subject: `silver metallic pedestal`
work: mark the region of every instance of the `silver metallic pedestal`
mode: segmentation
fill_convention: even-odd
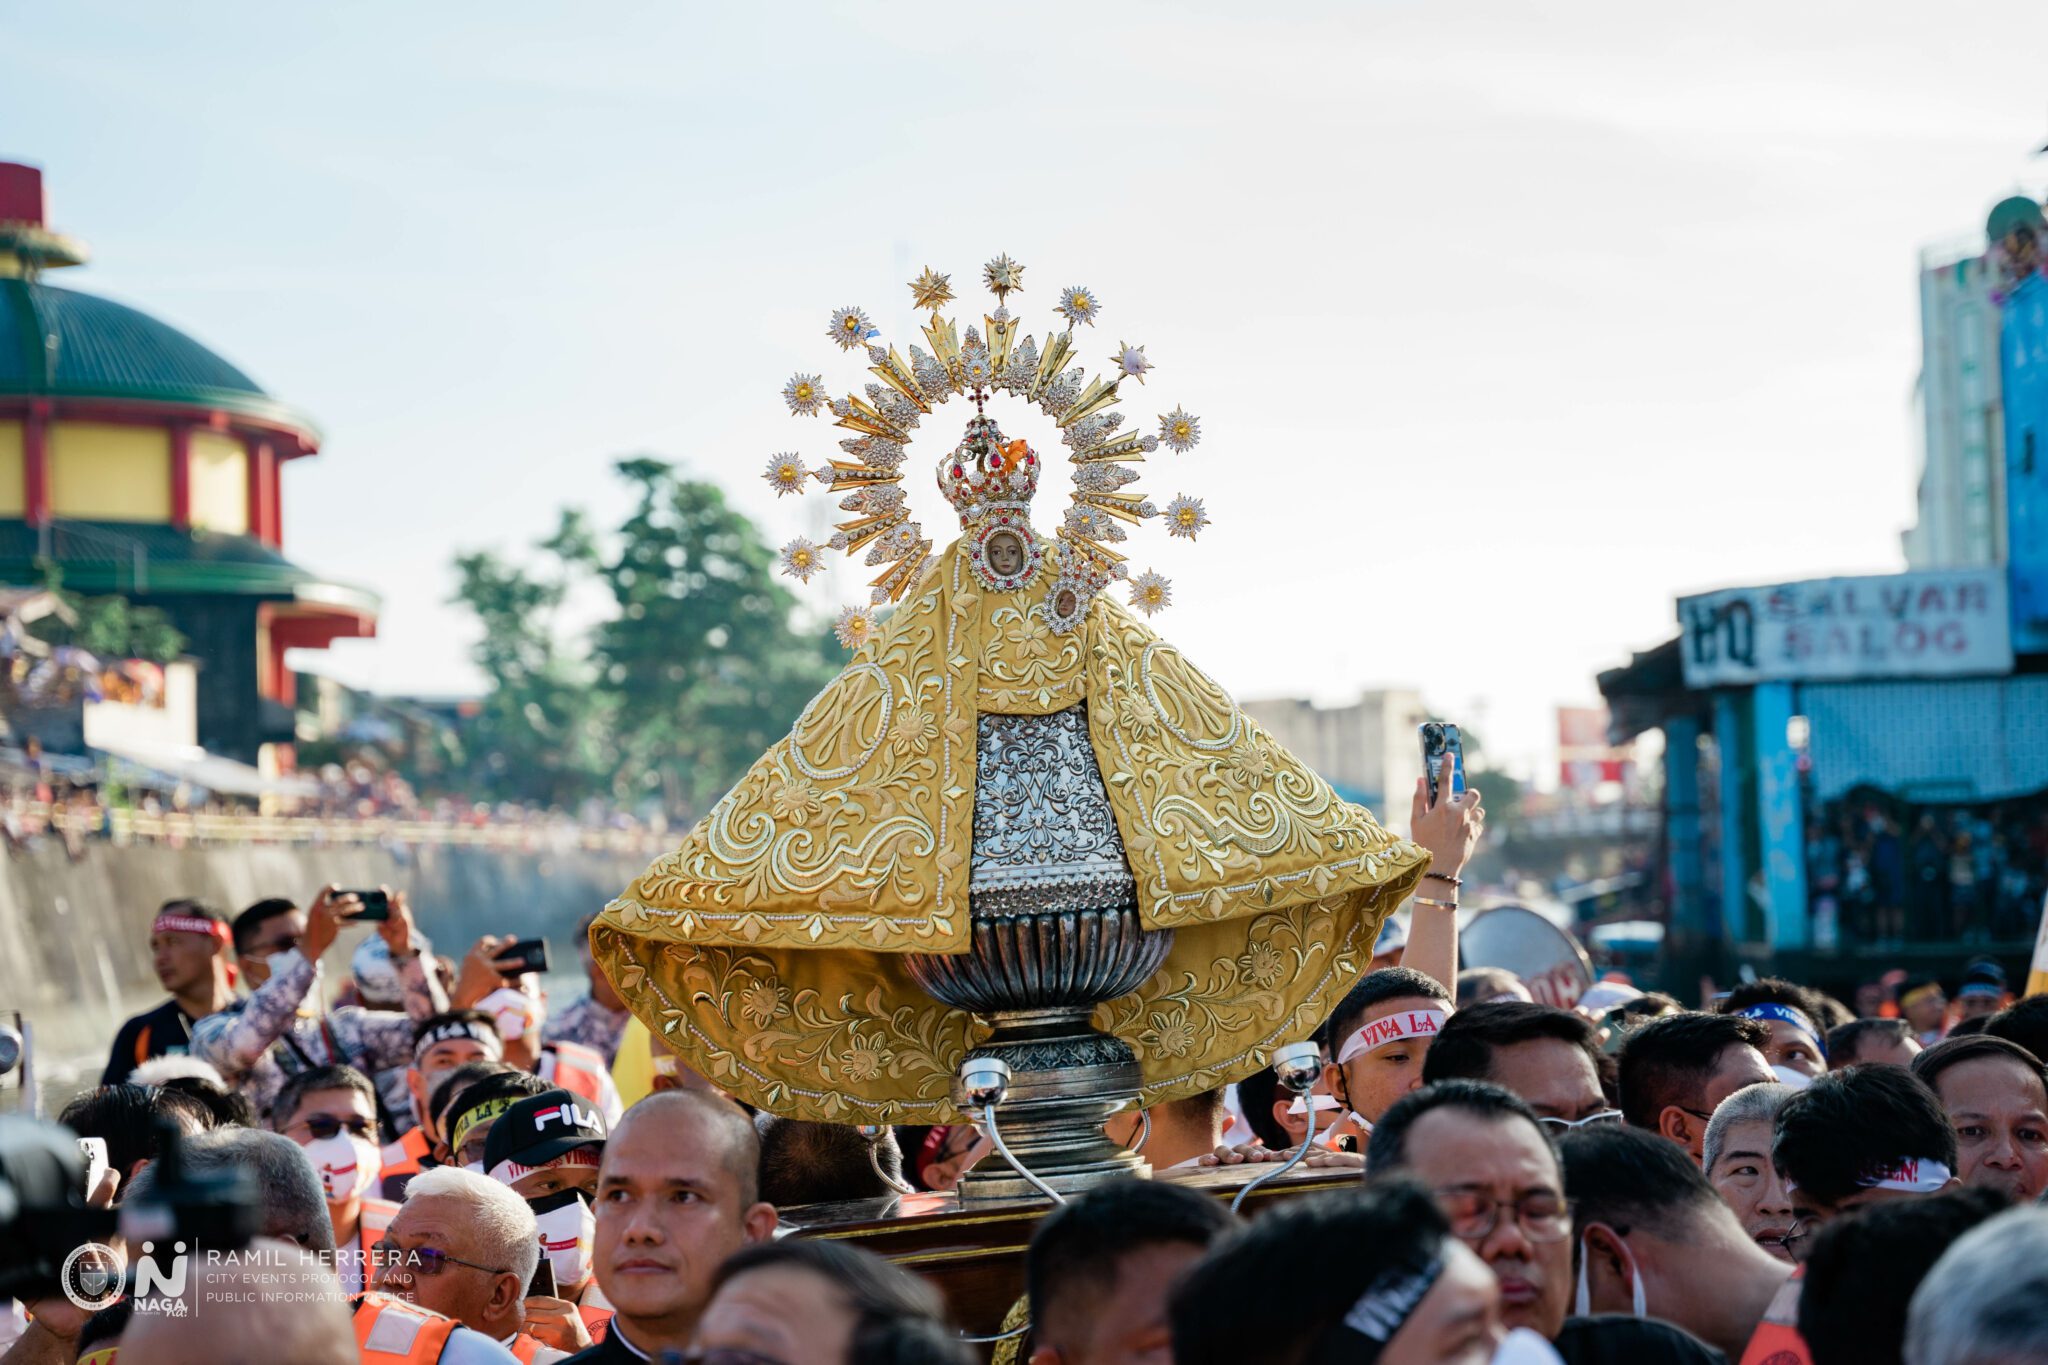
[[[1132,1103],[1142,1082],[1135,1056],[1125,1043],[1091,1027],[1093,1007],[1136,990],[1158,970],[1172,943],[1172,933],[1142,928],[1135,903],[1135,888],[1088,740],[1085,711],[1079,706],[1048,716],[984,715],[980,720],[970,893],[970,951],[956,955],[916,955],[907,962],[910,972],[934,999],[981,1016],[994,1030],[971,1054],[999,1057],[1011,1070],[1010,1090],[996,1112],[1005,1140],[1024,1165],[1063,1194],[1121,1176],[1150,1173],[1141,1157],[1103,1136],[1103,1122]],[[990,1159],[962,1179],[961,1200],[1036,1197],[1037,1192],[1005,1164]]]

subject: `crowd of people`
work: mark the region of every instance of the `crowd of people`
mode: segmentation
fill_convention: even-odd
[[[1878,793],[1863,793],[1831,802],[1810,816],[1805,839],[1810,901],[1817,921],[1837,924],[1843,939],[1873,946],[1897,946],[1906,942],[1975,942],[2024,940],[2031,935],[2048,885],[2048,801],[2038,796],[1997,803],[1935,807],[1915,806]]]
[[[1696,1008],[1608,980],[1572,1010],[1539,1003],[1501,968],[1422,971],[1445,946],[1392,933],[1320,1031],[1323,1066],[1310,1094],[1296,1095],[1271,1073],[1110,1121],[1110,1136],[1142,1147],[1154,1178],[1105,1184],[1047,1212],[1024,1254],[1022,1333],[1005,1348],[1016,1361],[1229,1363],[1740,1362],[1744,1365],[1959,1365],[2047,1360],[2048,1214],[2048,996],[2014,1000],[1996,964],[1974,963],[1959,983],[1899,982],[1859,994],[1859,1011],[1786,979],[1749,980]],[[265,898],[232,915],[190,899],[164,904],[149,926],[164,1002],[121,1028],[100,1084],[68,1105],[61,1123],[104,1147],[96,1203],[145,1205],[162,1180],[219,1171],[253,1172],[264,1277],[231,1259],[197,1274],[209,1311],[169,1315],[123,1297],[92,1312],[59,1295],[16,1304],[0,1365],[298,1362],[679,1361],[723,1365],[979,1360],[934,1284],[841,1238],[802,1236],[814,1205],[954,1188],[992,1145],[974,1125],[863,1130],[751,1112],[647,1034],[585,953],[588,992],[554,1010],[512,939],[485,936],[456,961],[435,957],[398,892],[331,988],[322,960],[366,903],[332,886],[306,902]],[[1297,1155],[1297,1187],[1242,1221],[1227,1202],[1234,1179]]]

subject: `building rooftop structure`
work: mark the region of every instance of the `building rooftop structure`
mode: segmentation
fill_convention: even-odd
[[[380,603],[372,593],[328,580],[282,553],[282,467],[319,452],[322,436],[309,416],[268,392],[240,366],[193,336],[128,304],[47,283],[46,274],[87,260],[84,243],[49,227],[40,170],[0,162],[0,583],[38,586],[55,577],[65,590],[124,597],[163,608],[202,665],[197,725],[202,744],[244,762],[290,766],[294,679],[283,658],[293,648],[324,648],[337,638],[374,635]]]

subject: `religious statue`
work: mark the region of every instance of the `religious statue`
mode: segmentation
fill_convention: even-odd
[[[1115,404],[1154,367],[1142,346],[1119,345],[1109,376],[1090,379],[1074,360],[1076,327],[1095,323],[1102,304],[1086,287],[1061,292],[1063,327],[1040,348],[1005,306],[1024,269],[1003,256],[983,272],[998,306],[963,337],[940,310],[953,298],[947,277],[928,270],[910,287],[930,320],[906,361],[858,307],[835,311],[827,334],[845,350],[863,349],[875,378],[860,396],[829,400],[820,375],[797,373],[782,390],[794,416],[834,415],[847,456],[812,472],[798,454],[776,455],[764,475],[780,493],[826,484],[850,515],[825,548],[799,537],[780,552],[783,570],[802,582],[823,570],[828,547],[879,567],[869,604],[842,611],[837,631],[852,660],[686,838],[608,906],[591,934],[596,954],[625,1000],[682,1060],[722,1088],[771,1113],[849,1124],[957,1122],[951,1081],[970,1054],[1002,1057],[1016,1078],[1010,1100],[1030,1122],[1016,1144],[1071,1187],[1141,1164],[1099,1133],[1109,1112],[1197,1094],[1264,1067],[1273,1048],[1309,1036],[1368,964],[1377,928],[1426,870],[1429,854],[1392,834],[1274,742],[1223,690],[1105,590],[1126,581],[1132,607],[1148,617],[1171,602],[1171,585],[1157,573],[1130,574],[1118,544],[1162,512],[1134,488],[1147,455],[1195,446],[1200,420],[1176,406],[1150,435],[1124,431]],[[936,553],[907,501],[901,476],[914,429],[953,396],[970,398],[975,413],[936,471],[961,533]],[[998,394],[1030,404],[1056,424],[1074,474],[1070,503],[1051,537],[1031,522],[1045,453],[1005,434],[987,409]],[[1192,540],[1210,524],[1203,501],[1179,496],[1162,513],[1168,534]],[[1246,622],[1246,647],[1277,647]]]

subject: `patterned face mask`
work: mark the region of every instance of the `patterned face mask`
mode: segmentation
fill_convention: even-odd
[[[553,1266],[554,1278],[559,1289],[569,1291],[582,1284],[589,1272],[595,1231],[595,1219],[590,1192],[579,1189],[569,1189],[528,1201],[535,1215],[542,1251]]]
[[[316,1138],[302,1145],[309,1160],[320,1176],[328,1203],[341,1203],[367,1192],[381,1173],[382,1161],[380,1149],[366,1138],[352,1133],[339,1132],[329,1136]]]

